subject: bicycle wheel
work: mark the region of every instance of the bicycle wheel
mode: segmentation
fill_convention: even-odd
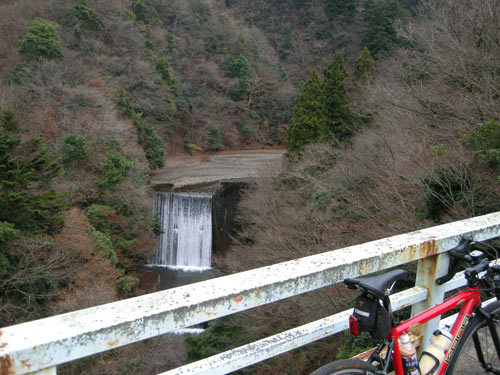
[[[448,366],[446,374],[471,374],[500,373],[500,365],[499,354],[494,345],[490,330],[485,319],[480,317],[476,317],[469,322],[466,327]],[[486,364],[491,364],[493,370],[486,371],[479,361],[476,348],[474,342],[474,335],[477,334],[478,341],[485,360]],[[483,308],[497,320],[500,316],[500,301],[496,301]],[[496,330],[500,335],[500,326],[497,324]]]
[[[358,359],[349,359],[345,360],[342,360],[330,363],[314,371],[311,375],[338,375],[361,374],[371,374],[375,373],[378,369],[374,366],[366,362],[362,361]]]

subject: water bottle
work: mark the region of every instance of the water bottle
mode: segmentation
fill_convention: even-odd
[[[407,333],[403,333],[399,338],[399,347],[401,356],[405,370],[405,375],[420,375],[418,360],[415,348],[411,342]]]
[[[445,330],[436,330],[430,340],[432,344],[426,348],[422,353],[420,358],[419,365],[420,371],[422,375],[431,375],[435,373],[443,361],[445,357],[445,352],[449,349],[451,345],[452,337],[451,333]]]

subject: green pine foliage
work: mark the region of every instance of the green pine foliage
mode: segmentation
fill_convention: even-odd
[[[209,145],[212,150],[217,151],[223,148],[224,146],[222,139],[222,132],[220,127],[216,126],[210,126],[208,132]]]
[[[19,52],[31,58],[38,58],[57,59],[62,57],[62,42],[58,32],[60,26],[56,23],[37,17],[31,21],[26,34],[19,42]]]
[[[81,136],[72,134],[65,137],[63,146],[62,151],[62,162],[66,167],[74,163],[86,160],[89,155],[89,151],[86,145],[85,139]]]
[[[241,54],[237,57],[230,55],[226,56],[225,60],[220,66],[220,68],[227,77],[238,79],[237,83],[230,87],[229,92],[229,97],[235,101],[241,101],[246,97],[252,75],[254,74],[254,70],[244,55]]]
[[[16,115],[15,111],[9,108],[5,107],[0,112],[0,127],[4,129],[9,132],[15,132],[19,130],[19,121],[16,117]]]
[[[342,141],[353,134],[352,126],[354,121],[354,114],[349,105],[349,98],[344,84],[344,80],[348,75],[342,55],[338,53],[330,64],[324,69],[323,96],[323,101],[325,108],[327,118],[329,123],[322,135],[322,140],[334,139],[338,141]]]
[[[162,140],[158,137],[152,124],[143,125],[142,113],[136,113],[131,102],[127,97],[124,88],[118,88],[119,99],[118,100],[118,107],[128,116],[132,119],[137,130],[138,141],[145,153],[150,169],[156,169],[164,167],[164,152]]]
[[[294,115],[287,133],[287,151],[301,152],[306,144],[330,141],[341,143],[353,134],[353,127],[355,116],[349,105],[349,98],[343,81],[348,75],[342,55],[337,54],[329,65],[324,69],[324,79],[322,83],[316,71],[311,72],[307,81],[302,88],[300,98],[294,109]]]
[[[72,16],[77,20],[83,24],[88,28],[92,30],[96,30],[100,28],[101,24],[99,17],[95,10],[91,8],[88,4],[86,0],[80,0],[80,2],[76,4],[72,7]]]
[[[375,63],[373,58],[369,50],[365,47],[359,57],[355,61],[354,79],[359,82],[367,78],[375,73]]]
[[[163,80],[177,93],[178,85],[176,79],[170,71],[170,63],[166,55],[153,55],[152,57],[157,71],[160,75]]]
[[[54,232],[62,225],[63,217],[63,212],[66,207],[63,194],[56,193],[49,186],[51,180],[59,174],[61,165],[50,156],[46,150],[41,147],[41,138],[35,138],[29,141],[22,143],[20,139],[7,134],[2,129],[0,132],[0,222],[10,222],[19,230],[40,233]]]
[[[30,81],[29,67],[28,64],[24,62],[15,64],[12,68],[7,70],[4,79],[5,83],[9,85],[21,85]]]
[[[321,100],[323,96],[321,80],[314,69],[310,74],[307,81],[302,88],[299,100],[294,109],[294,116],[292,117],[290,126],[287,132],[287,151],[300,152],[306,144],[319,142],[323,137],[325,130],[328,125],[328,118],[326,113],[324,104]]]
[[[148,16],[149,11],[143,0],[136,0],[133,4],[132,8],[135,15],[135,19],[142,22],[146,23]]]
[[[0,278],[7,274],[11,265],[11,261],[10,263],[9,257],[6,250],[9,243],[18,236],[20,232],[14,228],[14,224],[4,221],[0,222]]]
[[[232,317],[216,320],[209,322],[208,326],[202,334],[198,335],[187,335],[185,338],[187,349],[187,353],[188,361],[195,361],[212,356],[230,348],[243,337],[244,330],[240,327],[234,327],[229,324],[233,319]]]
[[[103,174],[101,178],[96,179],[96,184],[100,191],[108,190],[122,182],[128,175],[134,164],[127,156],[120,152],[111,152],[107,154],[107,158],[103,165]]]
[[[221,69],[228,77],[235,78],[243,79],[247,77],[250,73],[252,69],[246,57],[240,54],[240,55],[236,57],[234,56],[228,55],[224,61],[221,65]]]
[[[496,168],[500,165],[500,123],[494,119],[488,122],[481,124],[477,124],[470,137],[470,143],[474,148],[480,160],[491,167]]]
[[[324,6],[325,12],[328,16],[331,19],[335,18],[339,16],[343,16],[349,23],[355,17],[356,13],[356,0],[324,0]]]
[[[387,3],[377,2],[374,0],[365,0],[363,18],[366,24],[366,28],[362,31],[362,42],[364,46],[368,48],[373,56],[375,56],[384,51],[388,51],[392,45],[399,41],[395,27],[395,21],[400,12],[397,2],[393,0]]]
[[[154,125],[149,124],[139,127],[138,130],[139,143],[145,152],[145,155],[151,169],[156,169],[164,167],[164,154],[163,143],[161,139],[157,136],[153,126]]]

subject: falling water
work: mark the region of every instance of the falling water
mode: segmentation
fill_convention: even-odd
[[[163,234],[159,235],[156,253],[152,260],[152,265],[198,270],[209,268],[211,264],[212,236],[212,195],[156,193],[153,211],[154,215],[159,216],[162,223]]]

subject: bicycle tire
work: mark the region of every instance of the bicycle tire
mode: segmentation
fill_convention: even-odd
[[[378,371],[377,367],[372,365],[367,362],[356,359],[347,359],[345,360],[341,360],[334,362],[329,363],[325,365],[311,373],[311,375],[334,375],[365,374],[373,374]]]
[[[453,374],[457,375],[464,374],[484,374],[488,372],[483,369],[477,358],[477,354],[473,340],[473,334],[477,332],[486,363],[491,363],[496,370],[500,370],[500,361],[495,349],[489,328],[485,319],[479,316],[475,316],[466,326],[461,338],[446,370],[446,374]],[[483,308],[489,313],[495,316],[497,319],[500,318],[500,301],[495,301]],[[497,324],[496,330],[500,335],[500,325]]]

